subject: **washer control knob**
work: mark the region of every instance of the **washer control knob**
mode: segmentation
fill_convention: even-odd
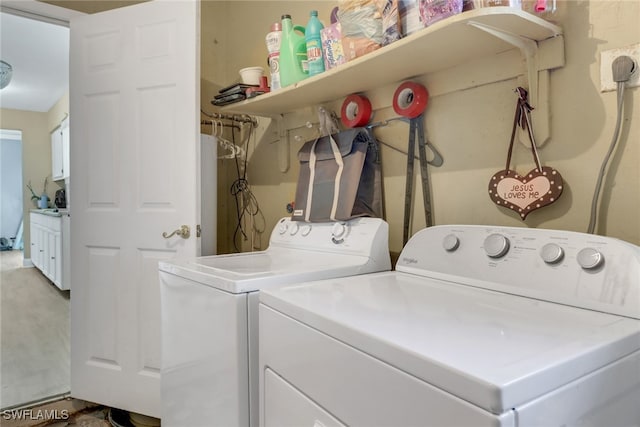
[[[310,224],[306,224],[301,227],[301,232],[302,236],[308,236],[311,231],[312,227]]]
[[[604,257],[602,253],[597,250],[593,248],[588,247],[583,249],[578,252],[577,257],[577,261],[580,266],[584,269],[589,270],[595,269],[599,267],[604,264]]]
[[[444,249],[449,252],[455,251],[459,246],[460,242],[457,236],[453,234],[448,234],[448,235],[444,237],[442,244]]]
[[[544,262],[548,264],[554,264],[559,262],[563,259],[564,255],[564,251],[561,246],[554,243],[547,243],[541,248],[540,255]]]
[[[342,238],[346,235],[347,229],[347,228],[346,224],[342,223],[335,223],[332,229],[332,237],[338,239]]]
[[[293,236],[294,235],[298,232],[299,228],[299,227],[298,223],[294,222],[292,222],[289,233]]]
[[[285,234],[288,228],[288,226],[286,222],[281,222],[278,227],[278,231],[280,235]]]
[[[483,247],[487,255],[492,258],[499,258],[507,254],[509,250],[510,244],[508,238],[501,234],[495,233],[488,236],[484,241]]]

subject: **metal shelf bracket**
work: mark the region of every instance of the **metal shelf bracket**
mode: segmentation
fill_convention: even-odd
[[[536,145],[541,146],[550,138],[549,75],[549,69],[564,65],[564,55],[563,42],[552,44],[553,51],[552,56],[559,57],[561,64],[549,66],[541,65],[540,50],[539,42],[481,23],[471,21],[470,25],[510,44],[520,50],[525,60],[526,70],[525,77],[528,84],[521,85],[528,88],[529,103],[535,109],[531,112]],[[518,138],[523,144],[529,146],[530,144],[526,131],[519,129]],[[563,36],[558,36],[561,40]]]

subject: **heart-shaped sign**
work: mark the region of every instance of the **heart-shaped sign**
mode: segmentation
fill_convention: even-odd
[[[521,176],[513,170],[506,169],[494,174],[490,181],[488,189],[491,199],[499,206],[508,208],[518,213],[523,221],[530,212],[548,205],[559,199],[563,189],[563,181],[559,172],[553,168],[544,166],[540,169],[536,168],[525,175]]]

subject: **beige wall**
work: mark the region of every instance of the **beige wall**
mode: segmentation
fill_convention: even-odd
[[[47,112],[47,119],[48,129],[53,130],[58,127],[65,118],[69,116],[69,93],[67,92],[64,96],[60,98],[56,104]]]
[[[496,206],[489,199],[486,189],[490,177],[504,166],[515,102],[513,90],[518,84],[515,79],[432,97],[426,113],[426,134],[446,159],[443,167],[430,169],[435,224],[467,223],[564,229],[585,232],[589,221],[589,212],[597,174],[612,137],[616,112],[616,96],[614,92],[600,93],[600,51],[640,42],[640,28],[637,24],[640,13],[640,1],[559,1],[560,11],[553,18],[564,29],[566,66],[551,72],[550,82],[551,104],[551,139],[539,150],[542,163],[560,170],[565,181],[565,191],[556,203],[531,214],[523,222],[512,212]],[[640,244],[640,109],[634,107],[638,102],[638,88],[627,89],[625,100],[624,128],[602,192],[598,233]],[[306,25],[309,8],[318,7],[323,20],[328,22],[328,12],[336,3],[328,2],[229,2],[225,29],[226,55],[215,59],[218,68],[223,61],[227,71],[212,70],[211,63],[203,63],[203,75],[219,76],[220,84],[231,82],[239,68],[263,64],[266,57],[264,37],[271,23],[283,13],[291,13],[296,24]],[[302,130],[291,130],[292,135],[301,134],[302,142],[291,138],[290,157],[292,166],[286,174],[279,171],[278,148],[285,140],[273,143],[271,135],[256,143],[251,155],[248,177],[266,220],[266,234],[261,247],[267,246],[268,234],[279,218],[286,215],[285,206],[294,196],[297,173],[295,155],[306,137]],[[391,251],[401,250],[405,156],[382,146],[387,221],[391,224]],[[399,148],[407,147],[408,126],[398,124],[378,131],[379,138]],[[367,92],[370,99],[389,99],[376,114],[376,119],[395,116],[389,105],[397,83]],[[511,167],[523,173],[533,168],[530,152],[524,145],[516,144]],[[416,194],[413,233],[424,226],[420,194]],[[292,128],[304,122],[304,118],[300,120],[285,120]],[[429,87],[430,76],[421,76],[416,79]],[[342,101],[338,99],[332,106],[338,113]],[[229,197],[228,193],[220,193],[220,198]],[[315,120],[312,110],[308,119]],[[203,106],[211,99],[203,98]]]

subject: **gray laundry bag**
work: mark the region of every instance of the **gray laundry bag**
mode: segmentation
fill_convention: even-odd
[[[300,165],[292,220],[310,222],[342,221],[364,216],[383,218],[382,185],[378,146],[371,133],[365,128],[352,128],[329,136],[325,136],[305,143],[298,153]]]

